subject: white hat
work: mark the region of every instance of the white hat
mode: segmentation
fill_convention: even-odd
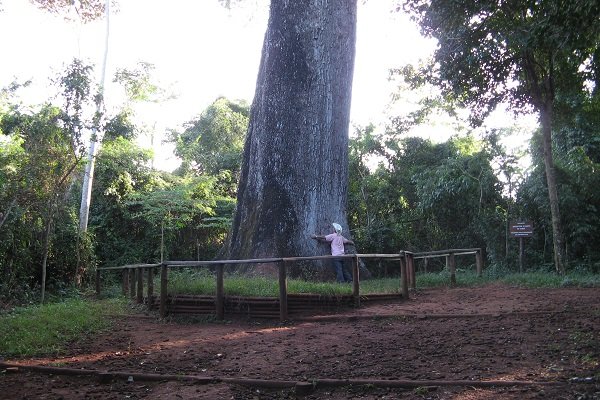
[[[342,226],[337,223],[334,223],[332,224],[335,230],[338,234],[342,233]]]

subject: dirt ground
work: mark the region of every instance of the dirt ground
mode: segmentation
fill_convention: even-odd
[[[154,315],[138,315],[117,319],[114,328],[92,341],[87,339],[73,344],[66,355],[54,358],[3,360],[12,363],[125,372],[302,382],[318,382],[303,394],[302,387],[268,388],[223,382],[204,384],[174,380],[155,382],[126,379],[101,380],[96,376],[69,376],[0,369],[0,399],[286,399],[600,399],[600,289],[520,289],[493,285],[481,288],[430,289],[411,292],[411,300],[365,306],[335,314],[322,315],[281,324],[277,321],[228,321],[224,322],[158,321]],[[381,380],[428,381],[415,387],[382,387]],[[358,379],[375,380],[370,384],[321,385],[325,379],[354,380]],[[481,381],[515,381],[514,385],[483,387]]]

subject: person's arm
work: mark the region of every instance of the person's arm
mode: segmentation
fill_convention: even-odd
[[[355,244],[352,240],[346,239],[344,237],[344,244],[348,244],[355,245]]]
[[[312,236],[311,234],[311,238],[322,241],[325,241],[326,240],[325,236],[321,235],[317,235],[313,234]]]

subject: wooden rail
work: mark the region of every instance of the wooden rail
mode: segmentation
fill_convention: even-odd
[[[452,249],[435,251],[415,253],[413,259],[423,259],[425,262],[425,271],[427,268],[427,261],[429,258],[446,257],[446,266],[450,273],[450,279],[451,285],[456,285],[456,268],[455,257],[465,255],[475,255],[477,277],[481,277],[483,268],[483,257],[481,248],[470,248],[468,249]]]
[[[128,295],[138,303],[142,304],[144,300],[143,294],[144,274],[147,278],[147,304],[150,309],[152,305],[154,272],[156,268],[160,267],[160,293],[159,312],[161,319],[167,315],[168,285],[168,268],[216,266],[216,281],[215,312],[217,319],[224,320],[224,266],[228,264],[236,265],[251,264],[276,264],[278,268],[279,306],[279,317],[282,322],[288,319],[288,307],[287,276],[294,263],[301,261],[310,261],[338,258],[351,259],[353,275],[352,294],[356,308],[360,306],[360,259],[373,258],[379,259],[383,258],[399,262],[401,295],[403,299],[409,299],[409,287],[415,290],[416,286],[414,259],[446,256],[451,274],[451,284],[455,284],[454,255],[476,254],[478,275],[480,275],[482,266],[481,249],[452,249],[439,251],[419,253],[402,251],[397,254],[349,254],[338,256],[315,256],[234,260],[190,261],[167,261],[156,264],[132,264],[116,267],[96,268],[96,295],[101,293],[101,271],[122,270],[122,295]]]

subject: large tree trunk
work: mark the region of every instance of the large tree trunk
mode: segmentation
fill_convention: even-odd
[[[348,171],[348,131],[355,48],[356,0],[318,0],[296,1],[273,0],[262,53],[262,57],[246,143],[238,194],[238,202],[231,233],[223,256],[230,259],[239,259],[327,254],[329,247],[311,239],[310,234],[327,234],[332,232],[331,223],[337,222],[343,226],[345,236],[349,238],[346,211]]]

